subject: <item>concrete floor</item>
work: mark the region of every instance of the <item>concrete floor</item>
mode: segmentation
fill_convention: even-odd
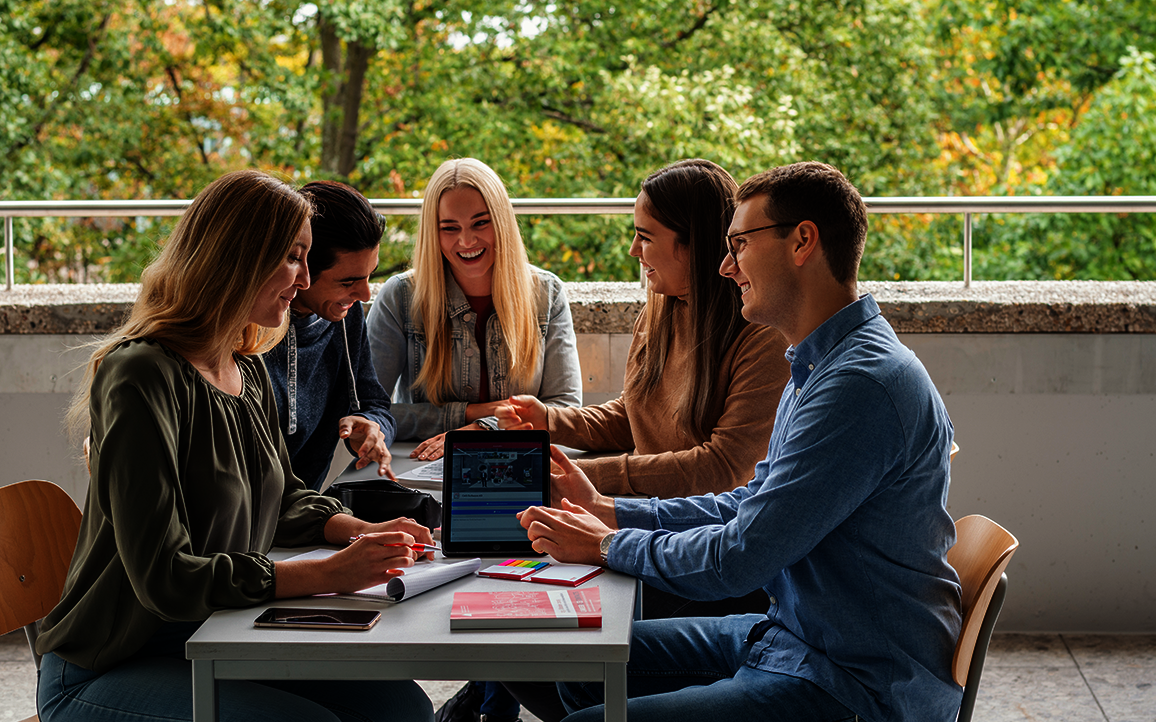
[[[991,645],[973,720],[979,722],[1156,722],[1156,634],[1130,635],[1021,634],[995,634]],[[35,671],[22,631],[0,637],[0,722],[25,719],[34,713]],[[420,682],[437,708],[460,687],[461,682]],[[523,715],[524,722],[536,722],[532,716]]]

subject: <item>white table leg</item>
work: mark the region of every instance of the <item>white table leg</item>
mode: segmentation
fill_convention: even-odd
[[[193,660],[192,667],[193,722],[217,722],[218,715],[217,681],[214,676],[212,660]]]
[[[627,716],[627,663],[606,663],[605,668],[604,697],[604,722],[626,722]]]

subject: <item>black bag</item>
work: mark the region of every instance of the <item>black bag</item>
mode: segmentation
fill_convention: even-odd
[[[411,518],[430,529],[440,527],[442,512],[440,503],[427,493],[409,488],[388,479],[353,481],[332,484],[324,493],[338,500],[358,518],[366,522],[377,523],[404,517]]]

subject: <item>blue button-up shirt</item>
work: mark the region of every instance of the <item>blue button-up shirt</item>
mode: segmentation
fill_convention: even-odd
[[[781,399],[766,459],[758,464],[752,482],[729,493],[680,499],[616,500],[619,528],[609,551],[609,567],[640,577],[658,588],[700,600],[742,595],[762,586],[771,598],[767,621],[760,625],[747,665],[811,680],[865,720],[953,720],[962,691],[951,679],[950,664],[961,624],[959,579],[945,559],[955,541],[955,529],[946,507],[953,430],[947,411],[927,372],[911,350],[902,345],[869,294],[835,314],[788,353],[793,375]]]

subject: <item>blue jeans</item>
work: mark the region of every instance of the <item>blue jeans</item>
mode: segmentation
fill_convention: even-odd
[[[479,712],[493,717],[511,719],[517,718],[520,712],[520,704],[500,682],[484,682],[485,694]]]
[[[41,722],[173,722],[192,719],[192,688],[191,661],[170,657],[134,657],[101,674],[67,662],[51,652],[43,657],[38,684],[38,708]],[[413,681],[259,681],[221,680],[218,684],[221,722],[246,722],[264,720],[282,722],[433,722],[432,704],[421,688]]]
[[[764,615],[749,614],[715,618],[691,618],[648,620],[636,622],[631,644],[627,683],[628,703],[627,718],[632,722],[670,722],[674,720],[757,720],[764,722],[832,722],[855,719],[855,714],[813,683],[797,677],[760,670],[745,664],[755,640],[747,641],[748,634],[757,623],[766,619]],[[595,722],[603,719],[602,683],[558,683],[564,705],[572,713],[565,722]]]

